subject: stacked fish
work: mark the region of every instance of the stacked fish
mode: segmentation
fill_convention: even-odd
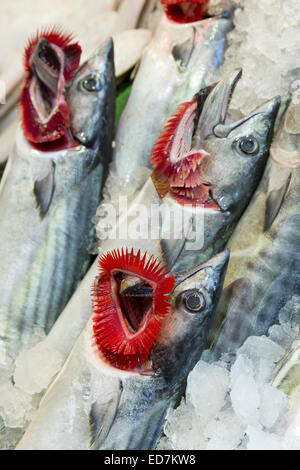
[[[0,185],[0,368],[12,364],[14,387],[21,386],[38,411],[24,420],[24,426],[13,434],[0,405],[0,439],[8,449],[155,449],[163,434],[166,417],[185,394],[186,379],[208,345],[217,360],[223,353],[234,352],[250,334],[264,334],[278,319],[279,310],[300,288],[297,260],[297,167],[299,163],[299,106],[291,105],[284,116],[277,136],[272,143],[280,97],[269,100],[245,116],[229,120],[231,98],[242,75],[241,68],[222,76],[220,71],[232,25],[233,6],[230,1],[182,0],[124,0],[114,3],[113,41],[100,35],[98,50],[90,57],[73,38],[55,27],[39,31],[26,45],[20,103],[20,121]],[[114,236],[96,240],[98,259],[92,255],[105,201],[110,203],[110,223]],[[123,211],[117,208],[118,197],[131,193],[130,202]],[[192,249],[190,233],[201,233],[201,242]],[[20,378],[20,370],[28,362],[32,364],[25,381]],[[147,210],[141,224],[136,218],[140,206]],[[233,255],[242,249],[245,255],[230,258],[227,243]],[[287,242],[289,251],[283,255],[278,247]],[[45,339],[32,346],[32,340],[37,334]],[[132,30],[118,39],[115,32]],[[114,134],[116,109],[119,125]],[[170,213],[175,214],[175,223],[170,224]],[[150,209],[159,208],[159,218]],[[137,178],[138,170],[142,170],[143,178]],[[135,224],[137,231],[126,230]],[[53,357],[59,358],[52,368]]]

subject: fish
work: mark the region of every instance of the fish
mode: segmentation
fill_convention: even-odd
[[[134,167],[139,166],[150,168],[150,162],[149,157],[165,123],[176,111],[180,104],[187,101],[201,89],[217,81],[221,78],[220,66],[222,65],[227,45],[227,35],[232,29],[231,17],[224,13],[218,16],[207,18],[189,23],[180,24],[170,21],[164,12],[151,42],[145,49],[135,77],[129,99],[120,120],[116,136],[116,143],[114,151],[112,169],[118,177],[119,183],[123,188],[134,181]]]
[[[110,39],[99,48],[98,53],[78,68],[80,57],[80,46],[55,28],[38,34],[29,41],[25,55],[26,79],[23,85],[21,104],[22,125],[18,128],[14,145],[0,185],[0,254],[1,258],[0,277],[1,281],[0,321],[1,355],[14,357],[37,329],[47,333],[50,329],[89,267],[91,260],[89,252],[94,239],[94,228],[91,220],[98,206],[102,184],[111,158],[114,127],[115,99],[113,44]]]
[[[145,450],[154,448],[162,434],[166,414],[173,408],[183,392],[187,375],[197,362],[204,347],[221,291],[229,256],[228,251],[220,254],[202,265],[174,275],[165,271],[163,266],[149,254],[125,250],[105,253],[99,260],[100,271],[93,288],[94,312],[61,372],[47,392],[35,417],[17,447],[18,450],[33,449],[100,449]]]
[[[228,74],[219,82],[209,87],[200,93],[198,100],[202,103],[196,112],[196,119],[191,148],[184,158],[184,152],[173,153],[173,176],[170,177],[170,166],[166,167],[164,159],[160,163],[160,143],[158,149],[158,165],[156,169],[159,173],[160,184],[167,181],[170,194],[183,204],[190,203],[201,207],[203,218],[199,225],[199,218],[194,217],[191,221],[193,231],[202,233],[201,245],[197,250],[185,245],[174,265],[174,270],[183,270],[187,266],[201,263],[223,249],[234,230],[236,224],[246,208],[262,176],[269,154],[270,144],[272,139],[275,121],[280,105],[280,97],[275,98],[263,104],[248,115],[232,122],[227,122],[227,115],[231,97],[242,72],[240,68]],[[197,166],[189,160],[197,158],[195,152],[198,152]],[[182,170],[177,173],[179,165]]]
[[[279,104],[279,99],[273,99],[240,121],[229,124],[224,123],[229,102],[235,86],[241,75],[241,70],[235,70],[220,81],[207,89],[199,90],[195,97],[191,96],[189,102],[182,103],[176,113],[166,124],[153,150],[151,158],[153,167],[152,173],[135,196],[133,201],[124,211],[117,222],[116,230],[106,239],[97,241],[100,253],[115,249],[120,249],[124,246],[150,252],[164,263],[171,270],[180,271],[199,264],[220,251],[225,245],[225,241],[256,187],[267,158],[269,141]],[[62,362],[66,359],[89,318],[91,309],[89,290],[97,271],[97,261],[95,261],[48,335],[40,344],[40,349],[60,355]],[[231,149],[248,138],[250,130],[252,139],[257,139],[257,145],[252,156]],[[178,191],[171,181],[179,172],[186,174],[185,185],[179,188],[185,195],[178,197]],[[142,218],[139,233],[128,231],[121,236],[124,228],[138,225],[140,206],[146,211],[146,217]],[[200,234],[198,241],[190,247],[187,243],[193,243],[190,236],[191,226],[199,221],[203,223],[197,229]],[[170,154],[175,162],[173,167],[167,167],[169,179],[164,176],[164,162],[168,161]],[[211,131],[216,128],[228,134],[227,138],[215,136]],[[160,209],[160,219],[148,209],[153,206]],[[35,376],[41,368],[46,369],[42,362],[30,373]],[[193,168],[191,174],[195,184],[191,189],[189,165]],[[211,188],[203,180],[209,180],[214,190],[211,199]],[[106,226],[105,217],[100,223]],[[111,225],[110,215],[106,224]],[[224,178],[226,167],[228,177]],[[72,321],[72,329],[67,328]],[[198,196],[192,199],[194,193]],[[176,138],[169,138],[175,134]]]
[[[217,358],[223,353],[234,353],[249,335],[264,335],[272,325],[280,323],[281,310],[297,308],[300,292],[300,285],[298,281],[300,273],[299,252],[299,227],[300,207],[298,197],[300,182],[300,136],[299,117],[300,107],[297,100],[293,98],[285,111],[270,151],[271,157],[259,186],[250,205],[238,225],[234,235],[228,245],[232,254],[225,285],[224,293],[221,300],[216,322],[211,339],[211,352]]]
[[[112,0],[99,2],[91,0],[83,6],[75,6],[80,0],[71,3],[71,12],[69,1],[56,7],[52,6],[53,20],[49,19],[49,11],[47,11],[47,23],[61,24],[60,14],[64,17],[64,28],[75,31],[83,50],[81,58],[82,64],[97,52],[99,44],[112,37],[114,42],[115,74],[120,81],[131,70],[140,59],[143,50],[151,39],[151,32],[145,29],[135,29],[145,6],[145,0],[125,0],[119,6]],[[0,161],[7,161],[9,150],[14,140],[14,129],[17,125],[18,120],[16,111],[20,94],[20,88],[24,72],[21,67],[21,54],[18,46],[17,53],[11,54],[9,66],[5,63],[2,68],[4,74],[2,78],[6,91],[6,103],[0,106],[0,140],[1,144]],[[18,22],[18,32],[14,36],[14,40],[19,34],[18,43],[22,46],[28,35],[28,31],[35,31],[31,22],[33,17],[37,27],[41,28],[45,20],[35,3],[34,11],[30,12],[28,4],[27,9],[30,13],[30,24],[22,31]],[[88,31],[82,14],[88,14]],[[26,24],[27,18],[23,15],[23,23]],[[15,17],[11,12],[10,17]],[[10,78],[11,72],[14,78]]]

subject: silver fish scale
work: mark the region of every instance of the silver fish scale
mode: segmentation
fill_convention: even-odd
[[[8,178],[2,188],[1,196],[0,215],[1,222],[0,233],[1,240],[0,253],[1,264],[0,271],[1,298],[0,305],[0,337],[4,340],[9,337],[9,343],[5,347],[7,353],[16,354],[22,345],[29,341],[35,328],[48,332],[88,268],[90,250],[94,235],[92,220],[97,208],[102,177],[102,165],[98,164],[90,173],[91,161],[95,161],[96,155],[82,147],[79,152],[67,153],[61,168],[59,160],[56,166],[55,191],[48,214],[41,220],[32,189],[33,184],[31,178],[24,176],[28,171],[28,161],[14,157],[14,183],[8,173]],[[9,193],[11,187],[20,189],[20,193],[14,196]],[[12,224],[10,218],[12,216],[20,219]],[[12,235],[9,230],[12,225],[15,231]]]
[[[257,237],[257,243],[260,243],[260,237],[264,237],[267,241],[254,257],[250,256],[241,257],[239,270],[235,276],[238,282],[239,271],[247,280],[249,287],[244,291],[237,289],[233,296],[233,301],[246,307],[238,314],[229,308],[227,312],[226,304],[221,299],[218,315],[227,316],[223,328],[217,336],[216,345],[214,349],[214,355],[216,359],[223,353],[231,353],[241,346],[248,336],[267,334],[270,327],[274,324],[278,324],[281,310],[294,296],[300,295],[300,254],[299,250],[300,242],[300,210],[298,192],[300,181],[300,171],[296,169],[293,174],[288,193],[281,206],[279,214],[268,231],[259,233]],[[255,199],[252,205],[241,222],[242,226],[247,223],[247,217],[256,211]],[[235,248],[234,239],[230,247],[233,253]],[[261,193],[265,192],[266,181]],[[265,193],[260,196],[265,198]]]

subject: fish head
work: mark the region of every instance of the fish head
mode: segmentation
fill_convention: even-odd
[[[107,253],[100,261],[101,277],[97,279],[94,288],[94,315],[93,319],[94,339],[100,359],[112,368],[136,374],[162,376],[169,381],[175,378],[179,371],[190,370],[200,357],[205,346],[210,327],[213,321],[216,308],[221,292],[230,253],[224,252],[208,262],[183,273],[178,273],[175,277],[166,272],[159,262],[151,256],[146,262],[146,254],[142,257],[139,251],[135,256],[132,249],[131,254],[127,251]]]
[[[109,121],[114,118],[114,101],[115,97],[114,78],[115,74],[114,67],[114,54],[113,41],[109,39],[101,45],[97,53],[83,64],[78,70],[67,88],[66,97],[70,112],[70,128],[73,136],[84,145],[88,147],[93,147],[97,146],[101,136],[99,129],[104,129]]]
[[[206,209],[233,212],[236,207],[243,207],[253,192],[261,176],[266,162],[275,120],[280,104],[279,98],[269,101],[249,115],[235,122],[227,124],[226,119],[229,105],[235,86],[241,76],[241,70],[235,70],[218,83],[201,90],[192,101],[181,105],[174,116],[170,119],[162,135],[153,150],[152,159],[154,170],[152,178],[161,198],[169,193],[176,201],[183,205],[188,204],[201,205]]]
[[[164,9],[166,15],[169,20],[178,23],[189,23],[201,20],[206,16],[209,0],[192,0],[188,1],[176,0],[161,0],[161,3]]]
[[[207,340],[214,321],[216,310],[221,294],[229,259],[229,250],[223,252],[206,262],[187,271],[175,274],[175,286],[172,292],[170,312],[166,317],[159,340],[154,346],[150,353],[151,367],[157,376],[163,376],[169,383],[179,375],[186,376],[199,360],[202,353],[206,346]]]
[[[40,150],[47,150],[54,151],[77,146],[80,142],[87,147],[95,147],[101,138],[101,121],[105,124],[102,129],[106,127],[107,122],[114,117],[114,68],[113,45],[111,39],[103,44],[96,55],[87,61],[79,68],[81,49],[79,45],[74,42],[71,35],[65,35],[56,29],[52,29],[37,34],[29,43],[25,51],[25,67],[27,74],[22,90],[21,103],[21,115],[24,135],[28,142]]]

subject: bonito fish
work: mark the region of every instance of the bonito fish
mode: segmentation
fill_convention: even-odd
[[[105,43],[94,57],[77,69],[80,57],[80,47],[54,29],[35,37],[27,47],[25,57],[27,76],[24,84],[21,102],[22,128],[18,129],[15,143],[0,186],[0,256],[1,260],[0,273],[1,294],[0,299],[0,327],[1,349],[14,356],[20,348],[31,336],[35,328],[48,332],[86,271],[90,261],[89,252],[94,236],[92,220],[99,202],[101,186],[111,157],[115,100],[113,46],[111,40]]]
[[[29,32],[50,24],[61,24],[62,17],[64,28],[75,31],[83,50],[82,63],[97,52],[99,45],[112,36],[114,43],[115,71],[116,77],[121,77],[132,68],[140,59],[143,49],[151,41],[151,32],[145,29],[135,29],[147,0],[125,0],[117,7],[116,2],[112,0],[89,0],[80,4],[81,0],[59,2],[59,6],[51,5],[52,18],[49,9],[45,9],[44,1],[38,0],[32,4],[33,11],[30,11],[30,6],[26,3],[26,11],[22,15],[22,28],[20,28],[20,11],[17,16],[17,24],[10,24],[9,41],[7,41],[8,34],[5,30],[5,44],[1,44],[1,51],[6,51],[8,45],[14,44],[13,51],[7,54],[8,59],[7,63],[2,55],[0,59],[0,86],[0,101],[4,98],[1,94],[5,93],[5,104],[0,104],[0,162],[7,160],[10,148],[14,141],[14,128],[17,124],[16,111],[20,93],[20,87],[24,73],[21,66],[21,54],[24,42],[28,36]],[[14,5],[8,7],[7,12],[3,12],[0,21],[4,19],[4,24],[8,23],[7,16],[14,19]],[[83,14],[89,16],[85,22]],[[5,63],[1,65],[1,58]],[[2,32],[7,28],[1,28]]]
[[[188,100],[202,88],[216,81],[220,78],[218,70],[223,61],[226,45],[226,37],[232,26],[231,20],[226,15],[199,20],[196,16],[195,21],[181,24],[168,20],[164,13],[153,40],[145,50],[139,69],[134,82],[130,97],[120,121],[117,133],[113,161],[121,185],[125,185],[133,179],[133,167],[138,166],[150,166],[149,156],[155,143],[159,137],[165,122],[176,110],[180,104]]]
[[[94,290],[94,314],[78,341],[63,369],[43,399],[36,416],[19,445],[18,449],[149,449],[155,446],[162,433],[165,416],[169,409],[173,407],[183,391],[185,379],[200,357],[205,345],[221,290],[229,256],[228,252],[222,253],[208,262],[173,277],[164,272],[163,267],[152,257],[124,250],[106,253],[100,260],[100,278],[96,278]]]
[[[262,173],[268,153],[269,143],[279,103],[278,99],[270,101],[251,114],[237,122],[226,124],[225,119],[229,102],[235,85],[241,74],[238,69],[227,76],[217,84],[201,91],[187,103],[181,104],[178,111],[168,122],[153,151],[152,160],[154,167],[153,175],[146,182],[132,203],[119,219],[114,237],[99,242],[100,252],[122,248],[148,250],[166,264],[170,270],[176,262],[176,271],[183,270],[203,261],[222,250],[234,224],[249,201]],[[74,294],[48,336],[38,347],[50,357],[59,354],[63,362],[66,358],[89,318],[91,309],[89,290],[97,271],[97,263],[95,262]],[[147,215],[140,221],[140,233],[130,230],[132,224],[138,225],[137,217],[141,206]],[[41,368],[46,369],[42,360],[30,373],[35,376]],[[161,211],[160,219],[152,215],[151,207],[159,207]],[[179,259],[180,263],[176,261],[185,242],[192,243],[191,247],[185,245],[185,250]],[[200,223],[191,236],[190,229],[199,219]],[[123,238],[118,234],[127,226],[128,230]],[[192,240],[199,233],[199,239],[194,245]],[[71,322],[73,328],[67,328]],[[156,233],[156,239],[151,236]]]
[[[219,317],[214,334],[214,354],[218,356],[223,352],[234,352],[249,335],[259,335],[266,334],[270,326],[279,322],[280,313],[283,308],[293,309],[299,305],[300,288],[299,229],[300,207],[299,200],[300,178],[300,127],[299,123],[300,107],[297,100],[292,101],[283,118],[280,128],[271,148],[271,160],[267,167],[262,181],[248,209],[241,220],[229,245],[232,257],[226,280],[226,288],[220,304]]]

